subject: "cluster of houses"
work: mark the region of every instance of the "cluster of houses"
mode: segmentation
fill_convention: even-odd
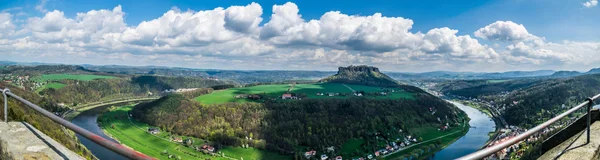
[[[376,151],[372,154],[367,155],[365,159],[365,157],[354,158],[351,160],[363,160],[370,159],[368,160],[374,159],[377,157],[382,156],[393,153],[398,150],[402,148],[407,147],[410,145],[418,142],[416,138],[409,135],[402,139],[398,138],[393,142],[389,142],[385,147],[380,149]],[[317,152],[315,150],[306,151],[304,155],[306,159],[310,159],[316,156]],[[322,154],[320,157],[321,160],[326,160],[330,157],[326,154]],[[342,160],[342,156],[337,156],[333,159],[338,160]],[[330,150],[329,147],[328,150]]]
[[[288,99],[301,99],[299,98],[298,97],[293,95],[289,93],[284,93],[286,94],[282,94],[281,99],[285,99],[283,100]]]
[[[315,94],[318,96],[338,96],[341,94],[339,93],[332,93],[334,92],[324,93],[319,92]]]
[[[24,75],[26,76],[18,76],[11,74],[0,74],[0,80],[5,82],[6,83],[14,85],[20,88],[25,89],[25,85],[31,83],[31,88],[28,89],[35,90],[37,90],[36,89],[44,86],[46,84],[43,82],[30,81],[30,76]]]
[[[207,144],[205,144],[201,146],[196,146],[193,148],[197,151],[207,153],[215,153],[216,148],[212,146]],[[185,140],[181,137],[175,136],[171,136],[171,141],[179,143],[188,144],[193,144],[193,139],[189,138],[185,139]],[[151,134],[156,135],[160,133],[160,130],[157,128],[148,128],[147,132],[148,131]]]
[[[194,91],[200,88],[181,88],[179,89],[167,89],[161,92],[161,94],[177,93],[187,92]]]
[[[234,98],[245,98],[253,100],[257,100],[262,98],[262,96],[258,94],[237,94],[239,95],[235,95]]]
[[[198,151],[201,151],[210,153],[214,153],[215,152],[215,148],[214,147],[207,144],[205,144],[200,147],[198,147],[194,148]]]

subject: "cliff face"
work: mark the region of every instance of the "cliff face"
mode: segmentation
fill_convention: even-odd
[[[336,74],[343,74],[347,72],[380,72],[378,68],[377,67],[361,65],[360,66],[356,66],[340,67],[338,69],[338,73]]]
[[[333,82],[353,84],[357,84],[373,86],[388,87],[395,87],[399,84],[394,80],[386,75],[380,72],[378,68],[371,66],[359,65],[361,66],[356,66],[340,67],[336,75],[331,76],[321,80],[321,82]]]

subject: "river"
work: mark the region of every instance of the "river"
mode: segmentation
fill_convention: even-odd
[[[492,119],[482,112],[478,110],[468,106],[455,102],[450,102],[463,111],[468,115],[470,119],[469,123],[471,127],[467,133],[462,137],[447,147],[436,153],[429,159],[436,160],[440,160],[455,159],[468,154],[476,151],[480,149],[489,139],[488,133],[495,131],[495,123]]]
[[[71,122],[78,126],[83,128],[102,137],[108,139],[115,141],[106,135],[105,135],[96,122],[98,117],[106,108],[110,106],[103,106],[99,107],[85,111],[75,117]],[[77,134],[78,139],[80,140],[82,144],[88,148],[95,156],[101,160],[125,160],[128,159],[124,157],[91,141],[86,138],[81,136],[82,135]]]

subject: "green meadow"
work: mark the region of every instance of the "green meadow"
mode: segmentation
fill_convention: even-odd
[[[62,88],[66,86],[66,84],[52,82],[50,83],[49,83],[37,89],[36,88],[36,92],[39,92],[45,89],[51,88],[58,89]]]
[[[281,155],[274,153],[253,148],[225,147],[217,152],[223,153],[228,158],[216,156],[211,156],[197,151],[192,148],[184,146],[183,144],[170,141],[168,137],[172,136],[170,133],[162,131],[156,135],[152,135],[145,130],[153,126],[132,119],[130,120],[127,115],[128,111],[132,109],[132,106],[123,106],[104,113],[99,119],[99,123],[104,132],[118,141],[123,144],[147,155],[160,159],[169,159],[167,154],[160,154],[165,151],[172,155],[178,156],[185,160],[190,159],[221,159],[226,160],[231,158],[236,159],[254,160],[255,159],[290,159],[290,157]],[[197,138],[190,137],[178,136],[184,139],[189,138],[195,139],[193,145],[201,145],[206,142]]]
[[[346,98],[350,96],[329,96],[317,95],[317,93],[343,93],[351,95],[354,91],[363,91],[367,93],[378,93],[382,91],[382,88],[369,86],[348,84],[345,85],[340,83],[316,83],[312,84],[297,84],[292,88],[292,84],[283,84],[263,85],[238,88],[230,88],[230,89],[214,91],[213,93],[199,96],[194,99],[204,104],[214,104],[230,102],[260,102],[263,100],[251,100],[244,98],[235,98],[236,95],[245,94],[263,94],[268,98],[274,98],[278,99],[283,94],[288,92],[288,90],[296,94],[304,94],[308,99],[329,98]],[[414,99],[413,94],[399,89],[393,89],[396,91],[385,96],[374,96],[371,98],[399,98]]]

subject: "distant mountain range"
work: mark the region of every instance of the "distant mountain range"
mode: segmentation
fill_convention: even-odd
[[[512,78],[535,77],[540,77],[561,78],[570,77],[587,74],[595,74],[600,73],[600,68],[594,68],[587,72],[569,71],[542,70],[530,71],[518,71],[496,72],[464,72],[438,71],[417,73],[397,72],[377,72],[387,74],[390,78],[401,80],[437,79],[503,79]],[[294,77],[292,72],[297,72],[303,75],[308,74],[307,72],[319,72],[318,75],[310,76],[315,78],[335,72],[329,71],[294,71],[272,70],[231,70],[209,69],[200,69],[176,67],[156,66],[135,66],[113,65],[98,65],[82,64],[81,66],[87,69],[106,72],[129,74],[160,74],[164,72],[177,75],[184,76],[193,72],[193,76],[223,76],[221,74],[228,74],[235,73],[235,75],[256,72],[285,72],[287,76]],[[0,61],[0,66],[7,66],[14,65],[25,66],[48,65],[57,65],[52,63],[24,62]],[[169,73],[175,70],[183,73]]]

